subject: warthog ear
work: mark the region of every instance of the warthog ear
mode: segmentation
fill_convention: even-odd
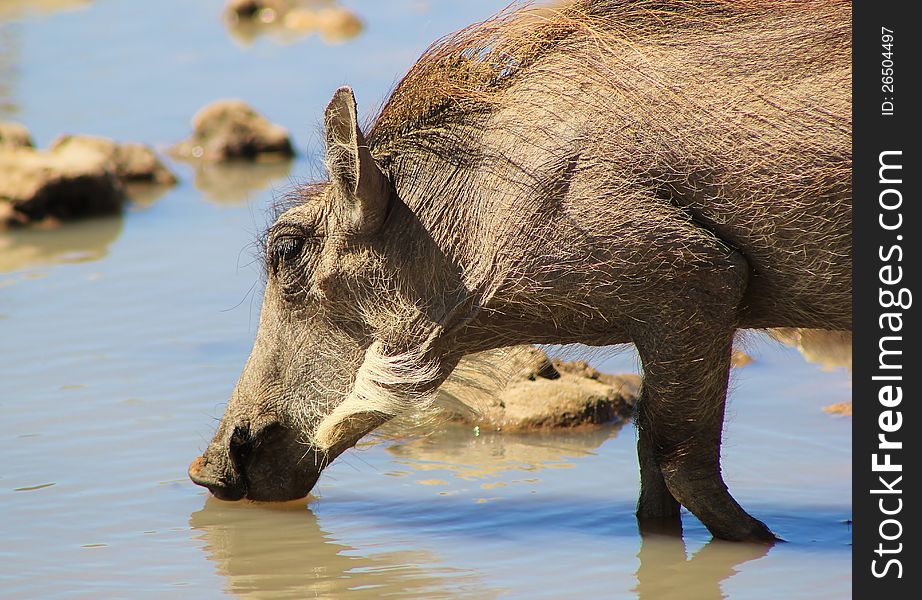
[[[357,233],[374,233],[381,225],[387,212],[389,197],[389,182],[377,165],[369,150],[365,139],[358,125],[356,102],[351,87],[343,87],[337,89],[325,111],[326,145],[326,166],[333,181],[339,188],[346,205],[342,207],[346,222],[350,230]]]

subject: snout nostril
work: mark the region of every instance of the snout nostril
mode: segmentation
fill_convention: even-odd
[[[230,438],[230,444],[231,446],[247,444],[251,438],[249,426],[244,425],[236,425]]]
[[[230,438],[228,446],[228,450],[231,462],[238,473],[243,474],[244,466],[255,444],[255,441],[252,436],[249,427],[243,426],[236,426]]]
[[[236,425],[228,441],[228,452],[232,465],[240,477],[245,476],[246,466],[258,448],[274,440],[282,430],[280,423],[270,423],[255,430],[248,424]]]

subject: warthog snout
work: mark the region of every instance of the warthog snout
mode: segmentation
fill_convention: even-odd
[[[223,500],[234,501],[243,498],[245,490],[238,479],[230,480],[218,469],[213,461],[208,461],[204,455],[196,458],[191,464],[188,471],[190,479],[196,484],[205,487],[216,497]]]
[[[218,437],[211,443],[202,456],[197,457],[191,464],[188,471],[191,481],[205,487],[216,497],[222,500],[235,501],[245,498],[256,501],[284,501],[298,499],[306,496],[315,484],[324,465],[324,456],[300,442],[297,433],[276,422],[255,431],[246,425],[235,425],[230,435]]]

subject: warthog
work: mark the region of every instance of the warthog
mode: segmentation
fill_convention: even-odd
[[[733,500],[721,476],[720,450],[732,339],[739,328],[793,327],[849,330],[851,325],[850,164],[850,4],[828,0],[781,1],[588,0],[549,7],[512,10],[457,33],[432,46],[403,78],[365,135],[350,88],[338,89],[325,111],[327,182],[303,187],[298,204],[281,214],[266,234],[267,280],[257,339],[212,443],[190,468],[191,478],[221,498],[277,501],[306,496],[327,464],[372,429],[408,408],[424,406],[467,354],[520,344],[636,344],[645,378],[636,416],[641,477],[640,523],[677,523],[683,504],[720,539],[773,541],[774,535]]]

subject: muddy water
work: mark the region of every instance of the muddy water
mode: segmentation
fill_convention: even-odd
[[[260,278],[251,246],[274,198],[318,171],[307,150],[316,147],[318,118],[332,88],[349,81],[367,111],[381,101],[390,85],[429,41],[491,11],[504,2],[349,3],[365,22],[364,33],[348,43],[329,47],[316,35],[285,41],[260,36],[243,43],[221,26],[219,1],[69,1],[6,2],[0,12],[0,117],[23,121],[41,146],[63,132],[91,133],[163,145],[183,137],[193,111],[217,97],[240,96],[294,132],[303,158],[282,167],[199,171],[174,163],[183,183],[173,189],[141,194],[122,217],[87,221],[57,230],[0,233],[0,594],[4,597],[220,597],[272,598],[385,597],[845,598],[850,593],[850,419],[824,414],[823,407],[851,396],[847,370],[806,362],[795,350],[754,335],[744,341],[755,362],[736,371],[724,453],[726,477],[739,500],[789,542],[770,549],[712,542],[698,521],[687,516],[684,540],[639,537],[632,514],[639,482],[631,426],[547,435],[496,435],[452,427],[418,439],[370,441],[329,468],[309,502],[274,508],[216,502],[185,478],[186,465],[205,445],[249,350],[258,314]],[[635,370],[635,358],[629,352],[595,361],[611,371]]]

